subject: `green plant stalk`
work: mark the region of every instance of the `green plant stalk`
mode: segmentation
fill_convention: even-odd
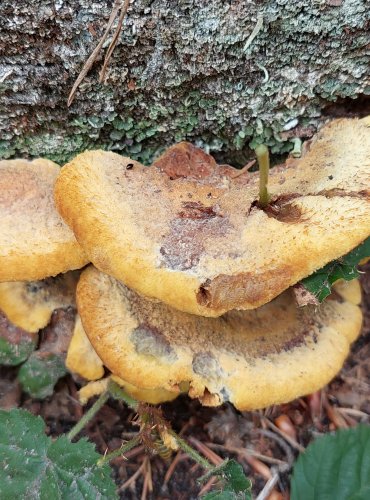
[[[108,384],[108,391],[110,395],[116,399],[122,400],[124,402],[132,409],[135,411],[137,411],[139,407],[139,402],[130,396],[116,383],[111,380],[110,380]]]
[[[119,448],[115,450],[110,453],[105,455],[98,460],[97,464],[98,466],[102,466],[111,460],[127,452],[139,444],[140,444],[140,436],[137,436],[124,444]]]
[[[180,448],[185,452],[196,462],[206,469],[209,470],[213,471],[216,467],[203,457],[184,440],[177,435],[173,430],[169,430],[169,432],[176,440]]]
[[[82,429],[96,414],[104,404],[105,404],[109,397],[109,393],[105,390],[99,397],[93,405],[83,416],[77,423],[69,432],[66,437],[71,441]]]
[[[255,151],[259,167],[259,200],[258,205],[262,208],[266,207],[269,202],[269,196],[267,187],[268,185],[268,179],[270,163],[269,157],[269,153],[268,149],[265,145],[261,144],[256,147]]]

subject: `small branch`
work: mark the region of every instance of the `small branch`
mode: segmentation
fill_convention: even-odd
[[[263,208],[267,206],[269,202],[269,196],[267,187],[268,183],[269,167],[270,165],[268,148],[262,144],[257,146],[255,150],[259,167],[259,177],[260,181],[259,186],[259,207]]]
[[[121,10],[117,26],[107,52],[99,77],[99,83],[103,83],[106,72],[108,66],[112,55],[118,41],[118,39],[122,29],[122,25],[130,3],[130,0],[125,0],[125,2],[121,9]]]
[[[136,436],[136,437],[132,439],[124,444],[119,448],[107,454],[100,458],[97,462],[98,466],[102,466],[107,463],[111,460],[119,456],[120,456],[129,451],[133,448],[140,444],[140,436]]]
[[[139,402],[130,396],[116,383],[111,380],[110,380],[108,384],[108,391],[110,395],[116,399],[118,399],[124,401],[127,405],[128,406],[135,411],[137,411],[139,406]]]
[[[73,86],[68,98],[67,105],[69,108],[72,103],[74,99],[77,90],[79,86],[91,68],[97,58],[102,47],[110,31],[114,21],[121,6],[121,0],[116,0],[111,13],[107,26],[103,35],[95,49],[93,51],[84,65]]]
[[[267,481],[264,487],[259,494],[256,499],[257,500],[267,500],[270,496],[273,490],[279,479],[279,475],[276,471],[273,476]]]
[[[266,424],[271,429],[277,433],[281,436],[294,448],[300,452],[304,452],[305,448],[296,441],[296,440],[292,438],[284,432],[282,431],[268,419],[264,418],[263,420]]]
[[[109,393],[104,391],[93,405],[83,416],[77,423],[69,432],[66,437],[71,441],[82,429],[96,414],[104,404],[105,404],[109,397]]]

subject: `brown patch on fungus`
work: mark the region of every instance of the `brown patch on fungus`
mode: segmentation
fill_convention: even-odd
[[[198,179],[209,177],[217,165],[213,157],[210,156],[200,149],[187,142],[181,142],[176,147],[166,152],[156,160],[153,164],[159,171],[165,173],[172,180],[181,178],[194,177]]]
[[[158,328],[146,324],[142,324],[133,330],[130,336],[130,339],[134,345],[137,353],[157,357],[169,363],[176,361],[177,357],[169,342],[166,339],[161,333]]]

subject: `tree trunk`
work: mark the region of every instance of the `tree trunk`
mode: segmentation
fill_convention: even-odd
[[[67,107],[68,94],[84,63],[101,38],[113,7],[111,0],[0,0],[0,90],[1,102],[0,125],[0,157],[44,156],[62,163],[86,148],[107,148],[123,153],[148,164],[154,156],[171,143],[185,139],[195,143],[216,154],[220,160],[242,165],[251,155],[250,148],[261,142],[268,144],[277,155],[293,149],[293,138],[308,138],[329,117],[347,112],[365,114],[370,112],[369,42],[370,2],[366,0],[243,0],[132,0],[103,83],[98,82],[99,72],[117,20],[94,65],[81,84],[71,107]]]

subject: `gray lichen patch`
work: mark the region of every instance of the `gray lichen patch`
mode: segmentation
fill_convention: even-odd
[[[67,96],[84,63],[101,37],[112,7],[112,2],[96,0],[77,0],[49,2],[30,0],[20,5],[12,0],[2,0],[0,7],[0,90],[1,103],[0,126],[0,157],[45,156],[62,163],[84,149],[102,147],[124,153],[147,164],[165,147],[176,141],[187,139],[231,162],[243,164],[249,157],[251,149],[263,141],[278,155],[292,149],[292,137],[310,137],[323,120],[322,109],[339,99],[370,94],[370,80],[368,72],[369,12],[366,0],[344,0],[333,5],[325,1],[308,2],[283,0],[279,2],[261,1],[241,2],[237,0],[208,2],[161,0],[135,0],[130,7],[104,83],[98,84],[98,73],[104,54],[100,55],[93,69],[84,80],[70,109],[66,107]],[[263,26],[248,48],[243,49],[256,24],[258,15],[263,17]]]

